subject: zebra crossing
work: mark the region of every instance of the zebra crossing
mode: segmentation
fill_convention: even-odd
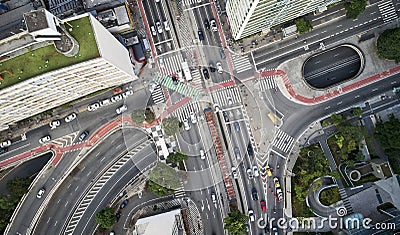
[[[339,193],[345,207],[346,208],[347,214],[351,214],[353,213],[353,209],[349,200],[346,192],[344,188],[339,188]]]
[[[240,73],[251,69],[254,67],[251,64],[249,59],[248,56],[241,56],[233,54],[232,57],[232,59],[234,70],[236,70],[236,73]]]
[[[274,77],[270,76],[272,77],[265,77],[260,79],[260,90],[262,91],[266,91],[270,89],[273,89],[277,87],[276,81],[275,81]]]
[[[203,89],[202,82],[202,77],[199,70],[197,69],[191,71],[192,79],[191,85],[192,83],[193,85],[194,86],[199,89]]]
[[[160,68],[162,68],[163,72],[167,74],[172,74],[182,70],[182,62],[184,62],[182,55],[179,53],[169,56],[160,57],[158,60]]]
[[[273,141],[271,145],[282,151],[285,153],[289,153],[290,149],[294,143],[294,138],[289,135],[285,132],[279,129],[278,128]]]
[[[187,6],[194,5],[196,3],[202,3],[202,0],[183,0],[182,3],[183,6]]]
[[[172,112],[172,115],[176,117],[181,121],[186,120],[184,119],[189,119],[190,115],[191,112],[195,113],[195,114],[199,112],[201,107],[200,106],[199,102],[190,102],[185,105],[177,109]]]
[[[386,1],[379,4],[378,5],[379,10],[382,16],[384,22],[387,23],[388,23],[398,18],[398,16],[395,9],[392,1]]]
[[[174,192],[174,197],[175,199],[180,198],[182,198],[186,196],[186,193],[184,189],[183,184],[181,187],[177,188]]]
[[[234,104],[242,104],[242,102],[240,92],[238,87],[231,87],[225,88],[221,87],[221,88],[217,90],[212,93],[213,99],[215,104],[217,104],[221,107],[222,107]]]
[[[157,85],[151,94],[153,102],[155,103],[153,104],[157,104],[165,102],[165,98],[163,90],[161,86],[162,85]]]
[[[183,95],[191,98],[195,100],[199,100],[202,96],[203,92],[195,87],[185,83],[179,82],[175,85],[171,77],[163,74],[157,74],[154,79],[156,82],[166,87]]]

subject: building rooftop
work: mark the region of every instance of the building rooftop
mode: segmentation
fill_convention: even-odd
[[[179,221],[177,221],[177,216],[180,217],[180,209],[176,209],[176,210],[171,211],[144,218],[137,220],[135,227],[135,231],[137,235],[156,235],[161,234],[170,235],[174,234],[174,228]]]
[[[25,21],[28,31],[31,32],[36,31],[47,28],[49,27],[45,12],[43,9],[38,11],[33,11],[25,13],[24,16]]]
[[[30,46],[22,48],[15,52],[9,54],[0,58],[0,90],[30,78],[68,66],[92,59],[100,56],[93,30],[89,17],[87,15],[81,18],[75,19],[65,22],[65,28],[70,34],[79,44],[79,50],[78,54],[72,57],[68,57],[56,51],[54,44],[52,44],[38,48],[34,48],[34,46]]]

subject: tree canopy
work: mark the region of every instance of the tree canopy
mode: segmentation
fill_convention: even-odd
[[[170,194],[172,194],[175,190],[181,186],[181,179],[177,172],[175,170],[164,163],[160,162],[158,162],[156,167],[152,170],[149,176],[150,180],[148,185],[149,185],[150,190],[158,196],[161,197]]]
[[[246,222],[248,219],[248,217],[244,214],[242,213],[238,210],[233,210],[232,212],[228,213],[228,217],[225,217],[224,220],[224,229],[226,229],[233,235],[245,235],[246,233]]]
[[[400,28],[397,28],[393,29],[389,29],[385,30],[382,34],[381,33],[377,40],[377,46],[378,54],[384,58],[391,60],[395,60],[396,64],[400,62]]]
[[[389,116],[389,121],[382,123],[378,123],[376,126],[374,137],[378,140],[386,155],[394,157],[400,157],[400,121],[393,114]]]
[[[348,1],[345,5],[346,12],[346,16],[349,18],[356,19],[358,16],[359,15],[365,11],[366,5],[366,0],[350,0],[352,1]]]
[[[107,229],[112,227],[116,221],[116,217],[113,209],[109,207],[107,207],[103,209],[96,214],[96,222],[99,223],[100,226]]]
[[[301,34],[303,34],[310,31],[312,29],[312,25],[310,20],[308,20],[303,17],[302,18],[296,19],[295,22],[297,28],[297,32]]]
[[[147,123],[151,123],[155,121],[155,114],[150,108],[146,108],[145,112],[144,116],[145,114],[145,120]]]
[[[175,152],[177,153],[170,154],[167,158],[168,161],[172,163],[177,163],[179,162],[188,160],[188,156],[186,154],[179,152]]]
[[[169,117],[162,120],[162,126],[166,135],[171,136],[172,136],[178,133],[179,132],[181,127],[179,119],[175,117]]]
[[[131,116],[132,120],[136,123],[138,124],[142,124],[145,120],[145,111],[143,110],[134,110],[133,112],[132,110]]]

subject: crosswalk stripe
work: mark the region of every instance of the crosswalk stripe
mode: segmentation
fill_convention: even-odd
[[[158,85],[151,94],[152,96],[153,101],[156,105],[157,104],[165,102],[165,99],[163,91],[161,86],[159,85]]]
[[[233,104],[242,104],[242,102],[240,92],[238,87],[230,87],[228,88],[221,88],[216,90],[212,92],[212,95],[214,99],[214,103],[219,105],[221,107],[228,106],[228,97],[232,99]]]
[[[183,0],[183,6],[188,6],[196,4],[194,3],[200,3],[198,2],[202,3],[202,0],[198,1],[200,0]]]
[[[260,79],[260,90],[262,91],[266,91],[270,89],[276,88],[277,84],[276,86],[276,82],[274,78],[274,77],[270,76],[272,77],[265,77]]]
[[[273,141],[272,145],[286,153],[288,153],[294,142],[294,138],[290,136],[285,132],[279,129],[277,129],[277,132]]]
[[[392,1],[385,1],[385,2],[378,4],[378,8],[380,12],[385,23],[391,22],[392,21],[398,18],[398,16],[395,9]]]
[[[248,57],[249,56],[244,56],[232,55],[232,58],[233,66],[237,73],[239,73],[252,69],[252,66]]]
[[[200,105],[198,102],[190,102],[185,105],[177,109],[172,112],[172,115],[176,117],[181,121],[185,120],[190,118],[190,114],[191,112],[195,113],[197,117],[199,117]]]

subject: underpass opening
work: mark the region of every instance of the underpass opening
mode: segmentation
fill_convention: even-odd
[[[314,89],[326,89],[335,86],[353,79],[360,75],[363,70],[365,62],[365,58],[360,49],[353,45],[349,44],[341,44],[331,49],[320,52],[308,58],[304,63],[302,69],[303,79],[307,85]]]

